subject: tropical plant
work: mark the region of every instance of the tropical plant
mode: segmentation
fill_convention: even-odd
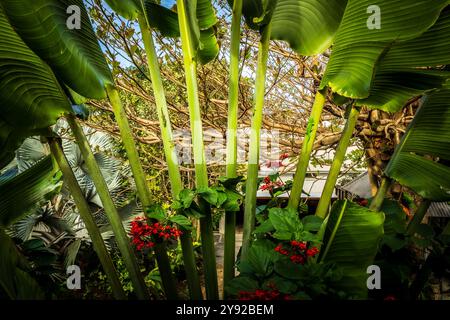
[[[82,0],[0,0],[0,169],[12,160],[16,150],[26,137],[39,136],[42,143],[29,144],[29,139],[18,153],[17,159],[0,178],[0,229],[2,270],[14,275],[10,280],[5,272],[0,272],[0,289],[9,298],[42,298],[45,294],[30,275],[39,273],[39,264],[24,260],[17,248],[34,258],[39,251],[45,256],[43,268],[52,266],[51,238],[29,239],[40,222],[65,238],[63,219],[55,219],[47,200],[61,189],[61,172],[64,179],[63,193],[69,191],[110,283],[115,298],[125,299],[123,270],[118,274],[108,250],[104,232],[114,235],[132,284],[128,291],[134,291],[139,299],[150,298],[146,282],[161,284],[167,299],[180,298],[167,250],[180,238],[184,266],[191,299],[203,299],[191,233],[193,220],[199,219],[206,294],[207,299],[219,299],[219,293],[213,230],[213,211],[225,211],[224,297],[255,299],[367,298],[367,268],[377,258],[395,261],[395,251],[405,251],[410,244],[430,251],[420,267],[407,273],[415,279],[404,286],[411,291],[410,297],[418,298],[430,276],[445,259],[440,258],[448,252],[450,223],[443,229],[429,227],[422,223],[431,201],[450,202],[449,106],[450,24],[449,0],[417,0],[413,5],[407,0],[379,0],[376,5],[381,11],[381,22],[376,14],[370,17],[367,10],[375,4],[368,0],[228,0],[232,10],[228,101],[220,102],[228,106],[226,173],[213,184],[208,181],[202,115],[209,111],[201,109],[197,70],[215,59],[219,51],[218,18],[211,0],[178,0],[172,8],[153,0],[105,0],[111,9],[127,20],[137,20],[145,50],[148,73],[136,63],[138,74],[150,80],[173,200],[171,205],[154,203],[125,109]],[[323,77],[313,77],[318,85],[292,183],[281,183],[277,174],[259,179],[261,134],[263,125],[271,39],[285,41],[300,58],[321,54],[329,58]],[[376,195],[367,206],[346,200],[338,201],[330,209],[331,197],[362,109],[397,112],[421,96],[420,107],[385,169]],[[113,189],[120,185],[119,162],[102,156],[95,149],[103,137],[84,130],[82,123],[88,117],[82,104],[91,99],[100,100],[109,98],[145,217],[137,219],[131,231],[136,249],[155,256],[157,264],[145,265],[152,270],[145,280],[121,219]],[[195,188],[186,189],[182,180],[169,111],[158,52],[161,48],[154,44],[154,35],[175,39],[176,51],[183,59],[176,68],[184,70],[187,112],[192,136],[195,178]],[[329,100],[346,108],[346,120],[315,215],[305,215],[301,195],[323,111]],[[242,17],[258,42],[256,69],[253,101],[247,178],[238,177],[237,146]],[[394,180],[421,198],[416,207],[405,208],[415,216],[408,222],[396,201],[385,199]],[[235,262],[236,215],[244,198],[244,233],[240,258]],[[68,28],[66,8],[72,4],[80,8],[81,28]],[[62,131],[49,129],[64,116],[77,144],[61,139]],[[71,233],[65,262],[73,262],[82,241]],[[111,225],[101,229],[92,214],[94,203],[104,211]],[[262,181],[262,188],[270,191],[271,199],[267,205],[257,207],[257,191]],[[277,196],[290,191],[287,209]],[[15,244],[5,231],[15,234],[25,242]],[[126,44],[131,56],[135,55],[138,46]],[[21,285],[27,285],[30,290],[21,292]],[[37,203],[41,209],[31,215]],[[235,264],[241,274],[235,278]]]
[[[3,31],[0,38],[1,62],[6,67],[2,69],[2,81],[0,86],[2,91],[2,116],[13,126],[23,129],[24,134],[17,136],[23,138],[34,133],[47,135],[47,128],[55,122],[57,118],[66,113],[71,113],[72,109],[69,102],[56,78],[49,67],[27,46],[11,26],[4,10],[5,4],[13,6],[17,3],[3,1],[0,13],[0,22]],[[91,231],[97,235],[95,246],[103,255],[99,253],[103,264],[110,276],[110,280],[114,281],[115,275],[111,259],[107,253],[97,227],[93,221],[89,210],[85,210],[83,214],[85,219],[91,219]],[[65,179],[73,178],[69,184],[75,189],[79,188],[74,177],[69,176]],[[17,70],[21,70],[28,77],[15,77]],[[65,157],[59,152],[59,165],[64,165]],[[73,175],[68,164],[66,175]],[[85,201],[81,195],[79,204],[81,207]],[[56,142],[54,152],[61,151]],[[121,291],[117,291],[118,298]]]
[[[168,164],[168,172],[171,185],[171,191],[174,200],[183,188],[180,172],[178,166],[179,161],[176,154],[174,140],[171,127],[169,114],[156,51],[153,39],[152,27],[161,32],[163,35],[171,37],[179,37],[179,29],[176,13],[151,1],[122,1],[120,4],[115,1],[106,1],[113,9],[126,18],[138,20],[143,42],[147,56],[147,60],[150,76],[152,82],[163,144],[165,157]],[[185,261],[190,293],[192,299],[201,299],[202,297],[199,278],[196,269],[191,234],[191,230],[185,230],[181,238]],[[172,286],[171,290],[177,290]]]
[[[448,72],[442,70],[441,66],[450,62],[449,55],[445,53],[449,46],[449,42],[444,35],[448,30],[449,15],[445,10],[441,15],[439,9],[443,9],[443,3],[436,3],[436,14],[440,14],[436,21],[431,21],[432,27],[421,31],[427,31],[415,38],[403,41],[399,38],[385,50],[383,56],[378,59],[375,65],[375,72],[369,97],[360,99],[356,95],[358,84],[355,82],[353,94],[347,94],[354,99],[353,107],[349,107],[348,119],[328,177],[316,214],[323,217],[326,213],[337,178],[359,114],[359,106],[366,106],[372,109],[379,109],[394,112],[400,110],[408,101],[416,96],[442,87],[445,83],[449,76]],[[334,66],[331,59],[328,72],[332,75]],[[423,52],[429,52],[431,46],[432,53],[424,57]],[[339,30],[335,48],[339,47]],[[323,81],[327,81],[327,71]],[[404,63],[406,57],[409,63]],[[404,48],[409,48],[408,53]],[[403,55],[399,59],[399,53]],[[336,54],[340,55],[339,49]],[[414,78],[413,82],[408,79]]]

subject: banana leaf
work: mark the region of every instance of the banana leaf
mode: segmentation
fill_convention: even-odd
[[[412,189],[424,198],[434,201],[450,201],[450,168],[448,165],[450,158],[450,90],[445,89],[427,96],[397,148],[385,171],[385,175]]]
[[[99,45],[84,4],[82,0],[37,0],[33,1],[21,0],[1,0],[8,18],[16,31],[31,49],[48,64],[60,79],[70,88],[82,96],[95,99],[102,99],[106,97],[105,85],[114,83],[108,66]],[[68,28],[67,21],[70,16],[67,12],[68,6],[77,6],[80,10],[81,29],[75,29]]]
[[[385,217],[384,213],[371,211],[348,200],[340,200],[335,202],[328,217],[323,235],[323,242],[319,259],[322,262],[334,263],[338,267],[342,268],[343,276],[336,284],[336,287],[342,290],[351,297],[356,298],[366,298],[368,293],[367,282],[368,275],[367,269],[373,262],[383,235],[383,226]]]

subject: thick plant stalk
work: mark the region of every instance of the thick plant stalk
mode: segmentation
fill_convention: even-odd
[[[427,212],[431,204],[431,200],[424,199],[419,206],[413,217],[413,218],[410,222],[407,227],[407,233],[408,235],[412,235],[416,232],[417,228],[421,223]]]
[[[163,280],[163,287],[167,298],[171,300],[178,300],[179,298],[177,290],[176,283],[173,277],[173,273],[171,267],[170,261],[166,250],[166,246],[161,244],[155,245],[154,250],[159,272],[162,280]]]
[[[380,211],[380,210],[382,206],[386,195],[390,187],[392,182],[389,178],[385,177],[383,177],[379,188],[374,198],[373,198],[369,207],[370,210],[375,211]]]
[[[147,56],[148,65],[152,82],[153,90],[155,98],[157,112],[161,130],[161,134],[168,171],[169,177],[171,184],[172,196],[174,200],[183,188],[173,136],[169,114],[162,80],[151,30],[148,23],[142,15],[138,19]],[[195,300],[199,300],[203,299],[198,272],[197,272],[191,233],[190,231],[184,231],[180,239],[182,249],[184,265],[186,272],[187,280],[191,299]]]
[[[81,127],[73,115],[68,115],[67,119],[75,138],[87,167],[88,172],[95,186],[103,205],[104,209],[112,228],[119,249],[122,255],[138,298],[143,300],[150,298],[146,285],[136,258],[118,212],[110,195],[108,187],[94,156],[88,141]]]
[[[291,193],[289,198],[288,207],[297,210],[300,202],[304,183],[313,147],[323,108],[326,101],[326,90],[317,92],[308,123],[307,130],[304,139],[300,157],[297,166],[293,181]]]
[[[106,88],[109,99],[111,103],[116,120],[118,124],[121,135],[121,138],[125,148],[133,175],[136,185],[137,192],[144,208],[149,207],[152,203],[151,195],[147,186],[146,177],[140,162],[138,152],[134,141],[133,134],[128,121],[126,113],[122,105],[118,90],[112,85],[107,85]]]
[[[183,255],[183,259],[189,291],[191,301],[192,300],[203,300],[203,295],[201,289],[200,281],[196,266],[195,256],[194,252],[192,235],[190,231],[183,231],[183,233],[180,237],[180,241]]]
[[[256,199],[257,193],[257,183],[259,168],[260,142],[260,133],[262,125],[265,90],[265,86],[270,36],[271,26],[269,23],[265,28],[261,36],[259,47],[257,70],[255,85],[254,108],[252,117],[251,132],[249,150],[249,160],[246,185],[246,189],[243,232],[243,241],[241,255],[241,260],[246,260],[249,249],[251,245],[252,234],[255,226]]]
[[[57,163],[63,174],[64,180],[68,187],[73,198],[79,213],[85,225],[93,244],[94,249],[98,256],[105,273],[111,286],[114,297],[119,300],[125,300],[127,297],[124,291],[113,262],[107,250],[99,229],[94,220],[92,213],[74,174],[63,152],[62,148],[56,139],[50,137],[49,143],[53,156]]]
[[[203,132],[200,107],[198,94],[196,50],[193,46],[192,37],[188,21],[188,17],[185,5],[185,0],[177,0],[177,6],[182,46],[184,61],[184,65],[186,81],[192,138],[195,169],[195,178],[197,188],[208,187],[208,180],[203,139]],[[214,240],[212,216],[209,204],[204,201],[200,200],[200,207],[204,216],[200,220],[200,229],[202,241],[202,250],[204,262],[204,266],[206,289],[206,294],[208,299],[215,300],[219,299]]]
[[[134,140],[132,131],[129,124],[126,113],[122,105],[119,94],[116,88],[111,85],[107,85],[106,88],[119,128],[121,135],[121,139],[124,145],[128,158],[138,194],[140,200],[144,208],[148,208],[152,203],[150,192],[147,185],[145,174],[142,167]],[[163,286],[168,299],[174,300],[178,299],[178,295],[176,289],[175,279],[171,270],[166,270],[160,273],[172,277],[168,278],[162,277]],[[157,261],[159,260],[163,261],[169,258],[158,256],[162,254],[167,255],[167,250],[158,250],[155,253],[157,257]],[[158,245],[164,247],[166,247],[164,243]]]
[[[240,36],[243,0],[235,0],[233,4],[233,9],[231,31],[230,66],[229,91],[228,121],[227,138],[226,177],[233,178],[237,176],[237,132],[238,122],[239,90],[239,73],[240,51]],[[225,289],[227,285],[235,276],[235,246],[236,212],[225,212],[225,226],[224,247],[223,294],[225,298]]]
[[[324,218],[328,215],[328,211],[332,196],[333,191],[335,187],[342,165],[344,161],[345,155],[349,145],[360,113],[360,109],[353,106],[349,106],[349,115],[347,120],[338,146],[336,150],[335,154],[324,188],[315,214],[319,217]]]

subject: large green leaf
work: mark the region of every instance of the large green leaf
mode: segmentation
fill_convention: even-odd
[[[14,28],[33,51],[48,63],[58,77],[68,86],[80,95],[90,98],[101,99],[106,97],[105,85],[113,83],[113,79],[94,32],[82,0],[1,0],[7,15]],[[70,16],[67,12],[68,7],[73,5],[80,8],[81,18],[81,29],[70,29],[67,23]]]
[[[292,48],[301,55],[312,55],[321,53],[331,46],[345,10],[347,4],[347,0],[243,0],[243,14],[247,24],[251,29],[260,30],[270,22],[271,24],[271,38],[275,40],[283,40],[289,43]],[[233,0],[229,0],[228,3],[232,8]]]
[[[188,22],[191,36],[192,46],[196,51],[199,62],[205,64],[209,62],[215,58],[219,52],[219,47],[215,33],[214,27],[218,20],[216,16],[215,11],[210,0],[179,0],[184,2]]]
[[[419,96],[436,89],[445,86],[450,76],[450,72],[434,70],[399,70],[392,72],[381,72],[377,74],[373,82],[370,95],[367,99],[357,100],[356,105],[368,107],[372,109],[380,109],[389,112],[396,112],[400,110],[413,98]]]
[[[26,136],[32,134],[23,129],[16,129],[5,121],[0,117],[0,169],[4,168],[7,165],[14,159],[16,149],[19,148]]]
[[[196,0],[197,3],[196,14],[198,22],[198,26],[199,30],[207,30],[211,28],[216,25],[218,21],[215,12],[214,8],[212,4],[211,0]],[[190,3],[194,3],[196,1],[189,1]]]
[[[31,51],[13,29],[9,23],[1,6],[0,7],[0,120],[2,129],[1,140],[6,140],[5,136],[10,136],[12,131],[8,132],[7,127],[17,130],[24,130],[42,129],[54,124],[57,119],[66,112],[70,112],[71,107],[56,79],[50,68]]]
[[[434,66],[439,67],[443,65],[450,64],[450,36],[450,11],[445,11],[441,15],[435,25],[419,37],[406,41],[395,43],[386,54],[378,62],[377,67],[369,98],[357,101],[357,104],[393,112],[400,110],[412,97],[421,95],[436,88],[441,88],[450,77],[450,73],[439,70],[425,70]]]
[[[140,0],[105,0],[105,1],[111,8],[113,10],[120,15],[127,19],[132,20],[136,19],[141,12],[141,9]]]
[[[349,0],[341,24],[337,33],[332,55],[328,64],[327,70],[323,78],[321,87],[329,86],[340,95],[356,99],[368,98],[376,65],[382,55],[387,52],[394,42],[409,40],[419,36],[433,26],[443,8],[450,3],[450,0],[418,0],[414,1],[406,0]],[[367,13],[369,6],[378,6],[380,10],[381,24],[379,29],[369,29],[368,20],[371,14]]]
[[[135,20],[144,12],[146,18],[149,26],[159,31],[163,36],[172,37],[179,37],[180,35],[177,15],[176,12],[157,3],[160,1],[152,0],[105,0],[108,4],[116,13],[129,20]],[[143,6],[144,10],[141,10]]]
[[[350,296],[364,299],[367,295],[367,267],[373,264],[383,232],[384,214],[381,212],[375,212],[346,200],[339,200],[333,206],[325,228],[321,250],[320,261],[325,262],[334,263],[343,270],[343,278],[336,284]]]
[[[15,245],[2,228],[0,228],[0,286],[10,299],[17,300],[29,300],[44,299],[45,297],[37,282],[26,272],[29,267],[27,262],[23,256],[18,251]]]
[[[450,167],[442,162],[445,160],[450,160],[450,90],[441,90],[426,97],[424,102],[417,113],[407,132],[402,139],[388,165],[385,172],[386,175],[396,180],[403,185],[412,189],[425,198],[434,201],[450,201]],[[439,161],[432,160],[439,159]]]
[[[331,46],[339,26],[347,4],[347,0],[277,0],[275,8],[271,20],[271,38],[283,40],[289,43],[292,48],[301,55],[315,55],[323,52]]]
[[[243,0],[243,4],[242,11],[244,17],[247,24],[250,28],[255,30],[259,30],[269,23],[273,13],[277,0]],[[232,9],[233,7],[234,0],[228,0],[228,4]]]
[[[179,26],[177,13],[172,10],[161,5],[156,4],[151,0],[145,0],[145,13],[147,21],[149,26],[159,31],[163,36],[176,38],[180,36]]]
[[[27,210],[36,205],[40,201],[44,200],[46,195],[53,192],[60,187],[58,169],[54,167],[51,157],[49,156],[27,170],[16,176],[0,183],[0,226],[9,226],[23,216]]]

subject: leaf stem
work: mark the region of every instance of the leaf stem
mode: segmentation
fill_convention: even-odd
[[[243,0],[235,0],[233,6],[231,32],[230,60],[229,93],[227,144],[226,173],[228,178],[233,178],[237,176],[237,137],[238,117],[239,95],[239,73],[240,51],[240,37]],[[223,296],[226,297],[225,289],[228,284],[235,276],[235,252],[236,212],[225,212],[224,260],[223,279]]]
[[[357,121],[360,111],[360,109],[352,105],[348,106],[349,115],[345,125],[339,144],[336,150],[335,154],[321,197],[315,214],[319,217],[324,218],[328,215],[328,211],[334,189],[342,166],[344,161],[346,152],[350,143]]]
[[[320,262],[324,261],[330,249],[340,225],[346,209],[349,200],[345,200],[343,205],[339,213],[336,224],[335,225],[330,236],[330,238],[327,243],[327,245],[324,251],[320,256],[319,261]]]
[[[291,193],[289,198],[288,207],[297,210],[300,203],[304,183],[306,176],[310,158],[313,147],[323,108],[326,101],[326,90],[317,92],[308,123],[308,125],[304,139],[300,157],[297,166],[293,181]]]
[[[92,213],[88,204],[66,157],[63,152],[62,148],[59,143],[55,138],[49,138],[48,140],[53,156],[57,163],[63,174],[64,180],[68,187],[76,205],[79,213],[85,225],[92,242],[94,249],[98,256],[105,273],[110,283],[114,297],[119,300],[125,300],[127,297],[124,291],[114,264],[108,252],[98,227],[94,220]]]
[[[119,249],[123,257],[135,290],[139,299],[150,299],[147,288],[135,255],[132,248],[127,234],[123,226],[122,221],[113,201],[110,194],[109,189],[95,158],[94,154],[84,133],[82,128],[73,115],[68,115],[67,119],[84,160],[89,174],[95,186],[100,198],[106,214],[111,225]]]
[[[133,138],[134,136],[129,124],[127,116],[120,99],[119,93],[114,85],[107,85],[106,87],[107,93],[113,109],[114,114],[120,130],[121,138],[125,148],[136,185],[138,195],[144,208],[148,207],[152,204],[152,200],[150,192],[148,188],[145,174],[141,165],[137,149]]]
[[[257,191],[257,183],[259,168],[260,144],[260,133],[262,125],[265,91],[265,87],[270,38],[271,28],[270,24],[265,27],[262,33],[259,45],[259,50],[255,85],[254,106],[252,118],[250,142],[249,147],[249,159],[247,175],[244,217],[243,236],[243,240],[241,256],[241,260],[246,260],[252,240],[252,235],[255,224],[255,219]]]
[[[155,98],[157,112],[159,120],[164,151],[167,164],[173,200],[178,195],[183,188],[178,162],[169,113],[166,100],[165,93],[154,43],[151,30],[144,16],[139,16],[138,19],[147,56],[147,60]],[[194,251],[192,243],[191,231],[185,230],[183,234],[180,238],[182,249],[184,266],[186,271],[187,280],[191,299],[198,300],[202,300],[203,298],[200,285],[200,281],[196,267]]]
[[[373,198],[369,207],[370,210],[375,211],[380,211],[380,210],[382,206],[386,195],[392,183],[392,180],[387,177],[383,177],[381,183],[381,184],[374,198]]]
[[[413,218],[408,225],[406,231],[408,235],[412,235],[416,232],[417,228],[421,223],[427,212],[431,204],[431,200],[424,199],[423,200],[419,206],[413,217]]]
[[[186,9],[186,0],[177,0],[177,6],[181,38],[188,99],[194,159],[196,184],[197,188],[208,186],[208,179],[203,140],[203,130],[201,112],[198,95],[197,72],[197,49],[193,47],[192,35],[189,25],[189,18]],[[215,300],[219,299],[216,263],[216,255],[214,243],[213,227],[211,210],[209,204],[201,199],[199,205],[204,216],[200,220],[200,229],[202,240],[202,251],[204,262],[206,293],[208,299]]]

